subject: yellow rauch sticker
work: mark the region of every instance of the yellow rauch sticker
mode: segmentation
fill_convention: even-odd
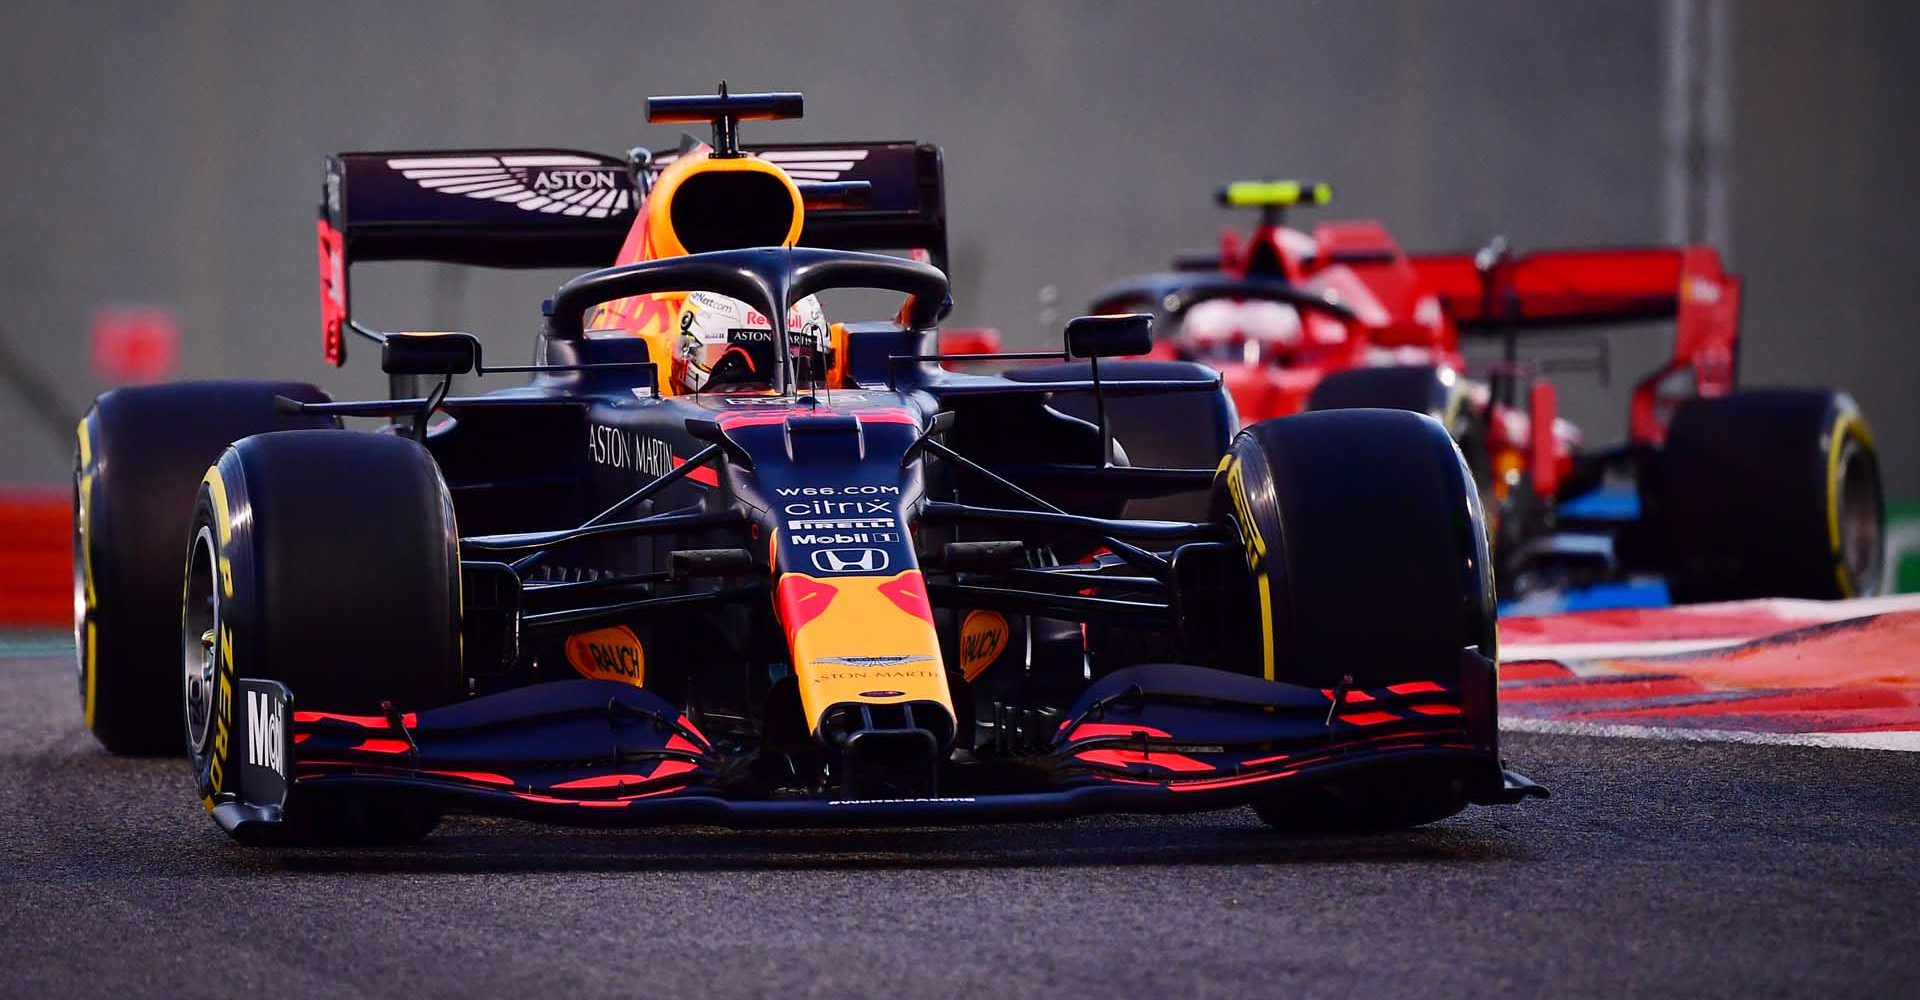
[[[625,625],[574,634],[565,643],[565,655],[576,671],[587,678],[610,680],[641,686],[644,682],[645,671],[644,650],[637,636]]]
[[[959,637],[961,668],[966,680],[971,681],[997,660],[1008,644],[1010,629],[1007,619],[1001,613],[975,609],[964,618]]]

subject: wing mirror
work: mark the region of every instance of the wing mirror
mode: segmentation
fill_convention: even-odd
[[[1066,349],[1070,358],[1091,359],[1142,355],[1151,351],[1153,320],[1150,314],[1113,314],[1084,316],[1069,320],[1065,330]]]
[[[473,334],[458,332],[436,332],[432,333],[387,333],[382,345],[382,370],[390,375],[453,376],[473,373],[480,368],[482,354],[480,341]]]

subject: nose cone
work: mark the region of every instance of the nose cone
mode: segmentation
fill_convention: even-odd
[[[798,571],[781,574],[777,590],[777,606],[788,636],[803,706],[811,727],[824,737],[845,735],[860,728],[920,728],[936,731],[942,742],[951,737],[953,712],[939,643],[920,570],[912,568],[891,574],[818,576]],[[822,732],[825,722],[846,706],[867,706],[870,719],[881,706],[916,706],[911,723],[903,713],[879,713],[880,720],[900,716],[889,725],[843,725],[840,734]]]
[[[902,461],[922,428],[918,414],[904,406],[882,404],[875,393],[861,393],[861,402],[842,410],[818,405],[723,416],[728,436],[753,455],[752,483],[745,485],[774,539],[775,609],[786,633],[803,709],[811,730],[837,749],[857,730],[926,729],[943,749],[952,737],[955,719],[941,646],[917,559],[909,516],[922,490],[918,463]]]

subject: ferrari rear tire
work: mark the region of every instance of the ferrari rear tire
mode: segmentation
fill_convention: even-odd
[[[1845,393],[1823,389],[1771,389],[1687,401],[1677,408],[1645,490],[1649,521],[1661,542],[1670,593],[1675,602],[1723,601],[1765,597],[1834,599],[1876,595],[1883,586],[1885,507],[1878,454],[1868,424],[1856,403]]]
[[[307,401],[328,400],[320,389],[298,382],[192,382],[117,389],[99,396],[78,425],[74,481],[73,577],[79,694],[86,726],[110,752],[126,754],[180,754],[184,741],[178,715],[167,709],[177,701],[179,678],[172,665],[179,624],[175,603],[181,588],[181,538],[192,513],[196,486],[208,467],[232,441],[259,432],[332,426],[333,418],[282,414],[274,406],[275,395]]]
[[[1463,403],[1457,374],[1438,364],[1363,367],[1346,369],[1330,373],[1320,380],[1309,395],[1307,406],[1308,411],[1367,408],[1400,409],[1428,415],[1446,424]]]
[[[233,790],[224,734],[231,729],[232,691],[241,677],[279,681],[290,690],[296,710],[394,716],[447,704],[458,696],[462,685],[458,534],[451,500],[435,461],[422,445],[402,437],[341,431],[297,431],[250,437],[235,443],[205,475],[193,515],[181,629],[182,700],[190,754],[200,794],[209,809]],[[287,803],[285,835],[295,842],[395,842],[424,837],[437,813],[370,797],[317,796],[295,785]]]
[[[1495,601],[1484,514],[1471,472],[1446,427],[1432,417],[1398,410],[1350,409],[1307,413],[1258,423],[1236,437],[1214,485],[1214,516],[1238,526],[1253,583],[1244,663],[1248,672],[1286,683],[1331,688],[1347,680],[1360,687],[1457,676],[1463,648],[1476,647],[1489,659],[1496,658]]]

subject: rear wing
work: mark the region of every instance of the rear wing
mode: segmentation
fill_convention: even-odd
[[[650,181],[678,155],[670,153],[648,161],[565,149],[507,149],[497,150],[350,152],[328,157],[318,227],[323,333],[327,362],[342,365],[346,354],[344,334],[351,317],[349,277],[352,264],[369,261],[431,261],[504,268],[594,268],[613,264]],[[911,251],[946,270],[947,242],[942,163],[939,147],[910,141],[752,145],[747,150],[784,168],[799,184],[863,182],[871,186],[857,205],[809,206],[799,244],[830,249]]]
[[[1707,318],[1700,312],[1738,303],[1740,281],[1724,271],[1718,253],[1710,246],[1586,250],[1545,250],[1514,257],[1462,253],[1411,255],[1410,260],[1425,288],[1439,297],[1444,308],[1465,333],[1497,333],[1507,326],[1534,329],[1672,319],[1685,324],[1688,319]]]
[[[1424,288],[1434,294],[1463,335],[1497,335],[1510,339],[1530,331],[1663,320],[1674,321],[1673,358],[1638,382],[1634,391],[1631,434],[1637,442],[1663,439],[1666,412],[1674,399],[1694,394],[1712,396],[1731,391],[1736,375],[1742,289],[1740,278],[1725,271],[1718,252],[1711,246],[1539,251],[1508,258],[1499,242],[1478,253],[1411,255],[1410,260]]]

